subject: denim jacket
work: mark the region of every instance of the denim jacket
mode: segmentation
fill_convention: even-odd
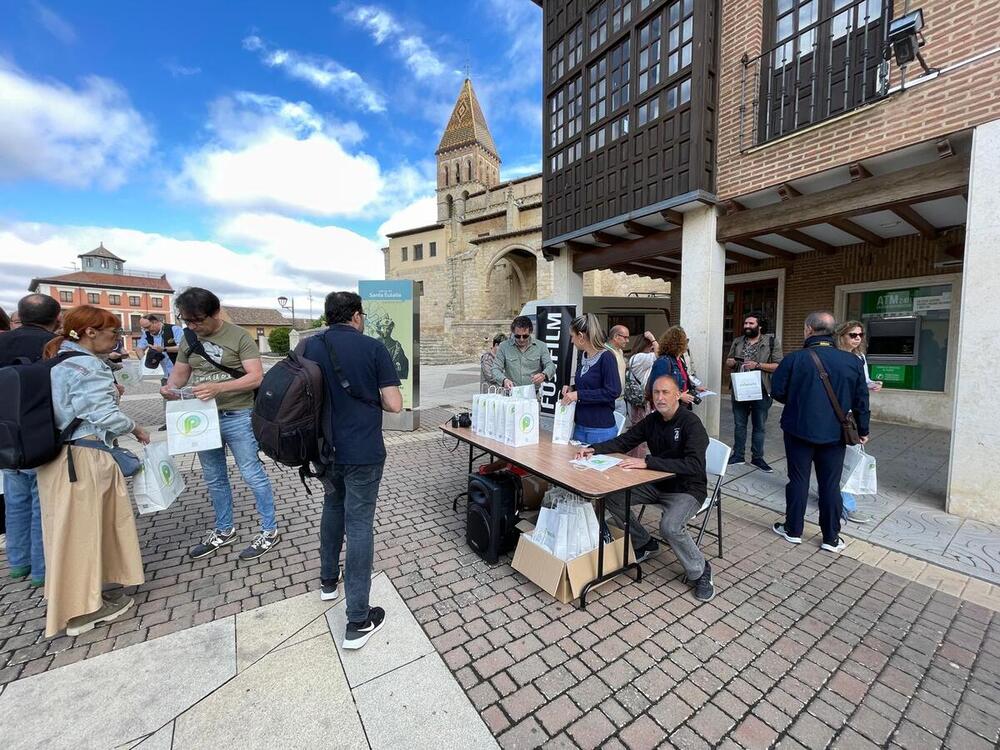
[[[114,439],[133,430],[136,424],[120,409],[112,371],[106,363],[76,343],[65,341],[60,347],[60,352],[71,351],[82,352],[90,356],[69,358],[52,367],[51,374],[52,400],[56,425],[59,430],[65,429],[78,416],[84,422],[71,434],[71,439],[95,436],[111,447]]]

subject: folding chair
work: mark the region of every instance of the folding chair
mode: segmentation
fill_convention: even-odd
[[[706,473],[712,475],[716,475],[717,479],[711,492],[694,516],[692,522],[704,513],[704,517],[700,525],[694,524],[699,531],[696,543],[699,547],[706,533],[712,509],[715,508],[717,512],[717,532],[707,534],[716,536],[718,547],[718,557],[723,558],[722,526],[721,489],[728,466],[728,462],[731,454],[731,448],[720,441],[710,438],[709,446],[706,452]],[[641,507],[638,519],[640,523],[646,506]]]

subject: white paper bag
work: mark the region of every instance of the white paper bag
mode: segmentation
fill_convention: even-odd
[[[222,446],[218,412],[215,400],[202,401],[198,399],[184,399],[166,402],[167,443],[170,455],[176,455],[214,449]]]
[[[133,493],[139,513],[146,514],[167,509],[181,494],[185,488],[185,483],[168,452],[168,447],[165,442],[151,443],[145,447],[141,471],[133,479]]]
[[[513,398],[535,399],[536,397],[535,385],[514,386],[511,390],[510,396]]]
[[[142,380],[150,379],[160,381],[163,377],[162,364],[157,366],[156,368],[147,368],[143,360],[140,362],[142,370]]]
[[[515,437],[516,427],[516,418],[517,406],[520,402],[520,399],[507,399],[504,405],[504,425],[503,442],[509,446],[513,446]]]
[[[514,403],[512,445],[518,447],[537,444],[539,440],[539,404],[537,400],[531,399],[517,399]]]
[[[484,421],[483,414],[483,405],[485,401],[486,394],[477,393],[473,395],[472,399],[471,422],[471,427],[473,434],[479,435]]]
[[[731,374],[731,385],[735,399],[738,402],[761,400],[763,396],[761,373],[758,369],[744,372],[735,372]]]
[[[143,378],[143,373],[144,367],[142,362],[138,360],[128,359],[124,359],[121,363],[121,369],[115,373],[116,381],[121,385],[127,387],[137,385]]]
[[[841,480],[841,490],[852,495],[873,495],[877,493],[877,482],[876,459],[865,452],[862,445],[846,446],[844,463]]]
[[[543,505],[540,509],[535,528],[532,534],[531,540],[551,553],[554,551],[555,543],[555,534],[557,525],[556,516],[556,511],[552,508]]]
[[[575,422],[575,417],[576,401],[567,406],[560,401],[556,403],[553,425],[553,431],[552,442],[558,444],[568,444],[573,434]]]

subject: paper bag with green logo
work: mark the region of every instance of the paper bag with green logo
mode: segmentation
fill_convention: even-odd
[[[517,447],[537,444],[539,440],[539,402],[534,399],[514,399],[510,408],[512,412],[512,430],[508,444]]]
[[[166,442],[152,443],[145,447],[142,469],[133,479],[133,493],[139,513],[146,514],[167,509],[185,489],[185,483],[168,451]]]
[[[203,401],[196,399],[184,399],[166,402],[167,442],[170,456],[220,448],[222,444],[217,407],[214,399]]]
[[[552,442],[556,444],[568,444],[574,432],[576,402],[572,402],[568,406],[563,404],[561,400],[556,403],[553,425],[553,433]]]

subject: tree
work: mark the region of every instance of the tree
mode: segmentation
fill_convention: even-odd
[[[280,327],[272,330],[268,336],[268,343],[271,351],[277,354],[284,355],[289,352],[290,344],[289,338],[290,330],[288,327]]]

